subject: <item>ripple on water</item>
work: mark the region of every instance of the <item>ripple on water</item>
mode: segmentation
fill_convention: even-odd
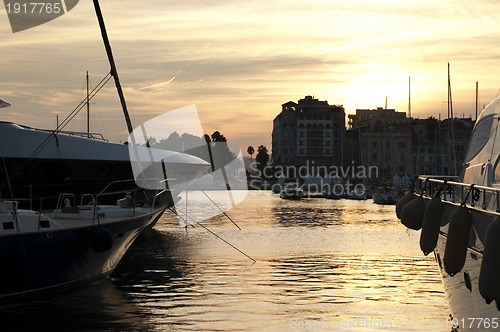
[[[246,200],[228,213],[241,227],[241,232],[223,217],[214,217],[203,224],[257,260],[255,264],[200,227],[184,231],[172,215],[165,215],[154,231],[142,234],[121,262],[111,279],[44,301],[2,310],[0,330],[32,331],[39,327],[52,327],[56,330],[106,331],[290,331],[290,319],[305,320],[332,319],[336,321],[361,318],[399,321],[437,319],[446,320],[448,311],[437,266],[432,258],[423,256],[418,247],[418,233],[407,231],[396,219],[393,206],[377,206],[368,201],[306,199],[299,201],[284,201],[268,193],[250,192]]]

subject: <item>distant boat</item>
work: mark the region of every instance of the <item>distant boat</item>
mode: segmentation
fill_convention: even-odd
[[[382,187],[377,189],[373,194],[372,192],[372,198],[374,203],[382,205],[393,205],[397,203],[398,199],[398,194],[393,188],[387,187]]]
[[[138,206],[131,195],[123,193],[125,197],[117,202],[114,206],[98,204],[98,197],[88,195],[81,198],[80,205],[75,205],[75,195],[65,194],[60,196],[58,209],[45,213],[19,209],[17,201],[0,200],[0,270],[0,301],[9,300],[33,296],[70,288],[109,276],[139,233],[158,219],[165,210],[165,206],[153,205],[149,207]]]
[[[280,193],[280,198],[284,199],[295,200],[300,200],[304,196],[304,192],[302,188],[300,186],[298,182],[285,182],[282,189]]]
[[[354,191],[350,193],[347,196],[348,199],[357,200],[366,200],[367,198],[367,194],[366,192],[360,193]]]
[[[359,183],[354,186],[354,188],[347,188],[347,197],[348,199],[359,200],[365,200],[368,198],[368,194],[366,188],[364,184]]]
[[[341,195],[335,192],[336,187],[331,185],[325,185],[323,186],[322,195],[323,197],[328,199],[332,199],[336,200],[341,198]]]

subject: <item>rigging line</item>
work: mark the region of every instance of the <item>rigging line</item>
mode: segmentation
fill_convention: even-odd
[[[54,139],[55,135],[50,135],[28,156],[29,157],[22,162],[16,169],[12,174],[10,178],[14,178],[17,174],[21,170],[49,144],[52,139]],[[58,129],[51,132],[54,134],[59,133],[76,115],[82,109],[85,104],[82,101],[78,107],[73,110],[58,128]],[[92,97],[90,99],[96,95],[105,84],[109,81],[110,77],[106,80],[106,78],[109,74],[98,84],[103,84],[99,87],[97,86],[92,92]],[[1,187],[1,188],[5,188],[5,180]]]
[[[226,212],[221,209],[208,195],[203,189],[198,189],[218,208],[222,213],[223,213],[225,217],[226,217],[239,229],[237,230],[241,230],[241,228],[226,214]],[[192,181],[192,183],[197,181],[194,178],[194,180],[190,178]]]
[[[202,224],[198,222],[198,226],[199,225],[207,231],[225,243],[243,255],[253,261],[252,265],[256,263],[256,260],[239,249],[235,246],[230,243],[214,232],[212,231]]]
[[[211,230],[200,222],[198,222],[191,217],[190,216],[186,216],[200,226],[213,235],[217,238],[225,243],[246,257],[253,261],[252,265],[256,263],[256,260],[251,257],[235,246],[226,240],[216,233]],[[190,223],[187,224],[191,225],[194,229],[194,225]],[[187,231],[187,226],[186,229]]]
[[[226,213],[226,212],[221,209],[206,193],[203,189],[200,189],[205,196],[223,213],[225,217],[231,221],[238,229],[238,230],[242,230],[241,229]]]
[[[85,99],[81,101],[79,105],[63,120],[59,128],[58,132],[66,126],[83,108],[86,105],[87,101],[87,97],[85,97]],[[111,74],[110,76],[109,72],[89,94],[89,101],[100,91],[111,78]]]
[[[179,216],[179,215],[175,207],[176,206],[172,206],[168,208],[171,212],[177,216],[177,217],[182,218],[182,216]],[[190,227],[195,228],[193,224],[187,223],[186,224],[185,228],[187,232],[187,230],[188,226],[192,226]]]
[[[57,133],[61,131],[81,110],[86,104],[87,102],[87,97],[85,97],[75,108],[61,123],[56,132]],[[89,94],[89,101],[100,91],[111,78],[111,76],[109,72],[92,90]]]
[[[190,226],[194,228],[193,224],[187,222],[187,218],[191,219],[192,220],[214,236],[228,245],[246,257],[253,261],[252,265],[256,263],[256,260],[251,257],[235,246],[220,236],[216,233],[212,231],[207,227],[199,222],[197,222],[191,217],[186,215],[186,219],[184,222],[186,225],[185,227],[187,232],[187,225],[190,225]],[[168,209],[181,219],[184,218],[178,214],[175,208],[176,207],[172,207]]]
[[[46,147],[55,136],[55,135],[48,135],[46,139],[15,169],[11,176],[6,179],[0,186],[0,190],[4,188],[7,184],[7,181],[11,181],[9,180],[12,179],[28,164]],[[59,133],[78,113],[85,105],[86,101],[82,101],[66,118],[56,130],[52,131],[53,134]],[[90,101],[104,86],[111,78],[111,74],[109,72],[94,89],[89,96]]]

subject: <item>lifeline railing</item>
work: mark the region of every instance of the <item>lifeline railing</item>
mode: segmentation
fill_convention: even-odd
[[[167,180],[163,180],[148,178],[147,181],[152,181],[149,183],[157,183],[158,185],[154,195],[150,197],[140,188],[138,187],[116,190],[117,191],[109,191],[114,186],[126,183],[135,183],[135,179],[121,180],[117,180],[109,183],[97,194],[88,194],[75,195],[71,193],[60,193],[56,207],[56,212],[59,208],[62,212],[65,199],[69,199],[72,206],[69,210],[79,214],[83,211],[93,209],[94,218],[93,222],[99,222],[99,216],[97,212],[99,208],[99,197],[122,194],[126,194],[125,198],[130,198],[132,201],[130,206],[133,210],[132,214],[135,218],[137,204],[142,201],[137,198],[137,192],[142,191],[145,196],[146,202],[150,202],[151,206],[151,211],[153,211],[160,196],[170,190],[166,189],[162,189],[161,183],[165,182]],[[76,196],[81,196],[79,205],[76,204]],[[41,215],[42,207],[42,199],[41,201],[39,214]],[[89,200],[88,204],[84,204],[85,199]],[[133,194],[130,196],[127,194]]]
[[[415,178],[414,189],[417,194],[421,194],[425,197],[432,197],[437,194],[441,195],[443,202],[459,205],[463,205],[475,210],[497,215],[500,215],[500,188],[490,187],[473,184],[468,184],[450,180],[457,180],[457,177],[448,177],[421,175]]]

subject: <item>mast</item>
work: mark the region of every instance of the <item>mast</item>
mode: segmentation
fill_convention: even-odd
[[[454,126],[454,119],[452,103],[451,83],[450,74],[450,65],[448,62],[448,100],[449,116],[451,116],[451,137],[452,143],[451,145],[452,151],[453,175],[457,175],[456,158],[455,151],[455,147]],[[450,125],[448,125],[449,130],[450,132]]]
[[[89,96],[89,74],[87,70],[86,75],[86,83],[87,95],[86,99],[87,115],[87,137],[90,138],[90,115]]]
[[[411,77],[409,77],[409,87],[408,106],[408,113],[410,132],[410,142],[411,150],[413,147],[413,130],[412,126],[411,109],[411,87],[410,83],[411,81]],[[415,157],[412,151],[411,156],[411,165],[412,169],[411,170],[411,175],[412,173],[413,175],[416,170],[416,163],[414,160]]]
[[[408,108],[409,118],[411,118],[411,77],[409,77],[409,91],[408,104]]]
[[[116,68],[111,48],[105,27],[105,26],[98,0],[93,0],[93,2],[100,27],[101,33],[108,58],[111,67],[110,72],[114,79],[117,91],[119,96],[127,127],[129,133],[132,133],[133,129],[127,108],[126,103],[121,86]]]
[[[476,81],[476,91],[475,108],[475,119],[477,122],[478,112],[478,81]]]

